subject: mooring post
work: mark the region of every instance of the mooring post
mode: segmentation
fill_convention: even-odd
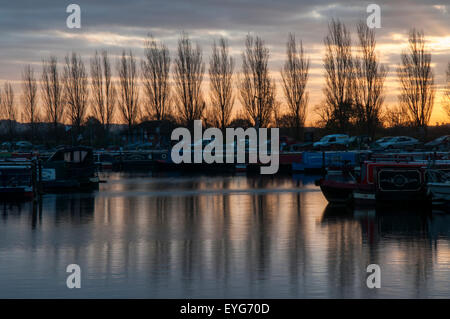
[[[322,171],[323,175],[326,175],[326,164],[325,151],[322,151]]]
[[[41,159],[38,159],[38,183],[39,195],[42,194],[42,163]]]

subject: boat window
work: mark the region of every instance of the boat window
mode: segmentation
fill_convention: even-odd
[[[74,151],[72,152],[68,152],[64,153],[64,161],[67,162],[80,163],[84,161],[88,153],[87,151]]]
[[[73,162],[75,163],[79,163],[83,162],[87,155],[87,152],[85,151],[76,151],[74,152],[73,153]]]

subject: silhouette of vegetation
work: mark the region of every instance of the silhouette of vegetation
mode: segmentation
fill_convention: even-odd
[[[160,43],[158,44],[154,38],[151,37],[145,41],[145,48],[144,59],[141,64],[142,72],[142,77],[144,89],[144,94],[146,98],[145,104],[145,112],[149,118],[153,118],[159,121],[165,120],[170,111],[171,86],[169,81],[170,75],[170,65],[171,61],[168,48],[164,44]]]
[[[201,47],[190,39],[187,34],[181,33],[173,63],[166,45],[150,36],[144,43],[144,54],[138,71],[137,59],[131,50],[123,50],[114,67],[106,50],[98,52],[91,58],[89,74],[80,55],[75,52],[68,54],[60,70],[56,56],[50,56],[42,60],[42,73],[37,77],[31,65],[23,67],[19,104],[15,98],[14,86],[7,82],[0,88],[0,139],[17,141],[25,137],[34,142],[49,145],[84,143],[101,147],[109,145],[130,143],[147,138],[146,131],[159,132],[162,127],[191,126],[194,120],[203,119],[206,126],[227,127],[280,127],[283,133],[301,141],[305,127],[309,93],[307,89],[310,63],[302,43],[289,33],[286,45],[286,58],[281,69],[282,100],[277,101],[275,81],[270,75],[269,64],[270,53],[268,47],[260,37],[247,35],[242,56],[242,71],[235,76],[235,63],[230,46],[225,38],[214,40],[208,66],[209,98],[206,102],[202,92],[205,69]],[[396,70],[401,88],[398,105],[384,107],[384,85],[388,70],[380,61],[376,48],[375,32],[362,22],[356,28],[357,40],[353,45],[349,28],[339,20],[330,20],[328,27],[328,33],[324,39],[325,53],[323,60],[325,85],[323,89],[324,99],[315,109],[321,119],[317,122],[319,135],[332,133],[365,134],[373,138],[377,135],[390,133],[412,135],[426,134],[434,104],[435,88],[430,49],[426,45],[424,34],[414,29],[410,31],[407,50],[401,54],[401,63]],[[447,80],[443,88],[442,105],[450,117],[450,62],[446,70]],[[435,127],[429,137],[448,128],[445,124]],[[235,107],[235,86],[241,107]]]
[[[355,58],[354,63],[356,75],[355,77],[354,100],[356,115],[356,124],[360,132],[364,132],[369,136],[373,138],[377,127],[381,126],[381,113],[384,100],[383,89],[384,91],[384,83],[388,70],[384,65],[380,64],[379,59],[375,51],[376,45],[375,34],[374,29],[370,29],[365,22],[360,22],[357,27],[357,31],[359,42],[359,55]]]
[[[239,84],[240,92],[241,102],[248,117],[253,124],[258,127],[267,127],[271,122],[274,109],[276,105],[275,98],[275,81],[270,77],[268,68],[269,50],[260,37],[247,35],[245,45],[245,49],[242,55],[242,78]]]
[[[328,35],[324,38],[325,50],[326,50],[324,59],[325,79],[326,84],[323,91],[325,96],[325,99],[321,106],[316,109],[321,119],[322,124],[324,127],[344,133],[348,132],[355,116],[354,100],[354,61],[352,55],[352,45],[350,33],[345,25],[338,20],[333,19],[328,26]]]
[[[194,120],[201,119],[206,107],[201,87],[205,70],[205,66],[202,55],[202,51],[198,43],[194,47],[187,34],[182,33],[178,43],[177,55],[175,59],[175,69],[174,74],[176,98],[176,102],[178,113],[184,125],[191,128]]]
[[[124,120],[128,127],[128,140],[131,138],[133,126],[137,123],[139,113],[139,100],[138,75],[136,65],[136,60],[131,50],[127,52],[124,50],[120,59],[117,65],[117,71],[119,78],[119,110],[123,120]]]
[[[406,115],[416,128],[420,128],[426,132],[426,129],[430,119],[434,104],[435,91],[434,82],[434,75],[431,66],[431,53],[425,43],[424,33],[414,29],[409,32],[409,47],[407,52],[402,53],[401,58],[401,65],[398,67],[397,72],[401,86],[401,92],[399,96],[400,104]]]
[[[291,126],[295,128],[295,136],[297,139],[301,139],[302,130],[306,117],[306,112],[308,101],[308,92],[306,92],[306,85],[308,80],[309,70],[309,60],[305,56],[302,43],[297,45],[295,37],[293,34],[289,34],[286,53],[287,54],[287,58],[281,72],[282,82],[288,108],[288,113],[283,119],[288,120],[282,124]]]
[[[234,68],[234,59],[229,54],[229,48],[228,44],[224,38],[220,38],[218,44],[214,41],[212,49],[212,54],[210,60],[209,72],[210,84],[211,116],[208,116],[216,127],[225,128],[229,125],[231,118],[234,104],[233,85],[232,79]]]
[[[110,128],[114,118],[116,107],[116,103],[117,93],[116,88],[112,80],[111,63],[107,51],[103,50],[100,56],[96,50],[95,55],[91,60],[90,66],[91,68],[91,79],[92,105],[91,110],[94,116],[102,126],[104,135],[106,136],[106,141],[108,139]]]

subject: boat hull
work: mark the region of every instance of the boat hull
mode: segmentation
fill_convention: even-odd
[[[357,186],[355,183],[350,183],[340,182],[325,180],[319,180],[318,183],[320,187],[323,194],[329,203],[334,204],[350,204],[353,199],[353,192]]]
[[[450,184],[448,183],[428,183],[427,185],[428,193],[431,199],[432,204],[435,206],[450,206]]]

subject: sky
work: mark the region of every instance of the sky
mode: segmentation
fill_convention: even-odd
[[[366,12],[367,6],[373,2],[381,7],[381,28],[376,29],[377,51],[382,62],[390,68],[386,83],[386,108],[397,104],[398,82],[395,70],[400,62],[400,53],[406,49],[408,29],[415,28],[424,31],[428,45],[433,54],[432,60],[437,88],[436,102],[430,124],[450,121],[443,112],[440,104],[442,89],[445,83],[445,70],[450,58],[450,0],[344,1],[314,0],[164,0],[73,0],[69,1],[53,0],[0,0],[0,86],[6,81],[13,83],[18,96],[20,88],[21,73],[24,65],[31,64],[39,76],[42,68],[41,61],[50,55],[56,55],[61,62],[65,55],[73,51],[81,54],[87,65],[95,50],[107,49],[113,58],[117,58],[123,49],[131,49],[137,58],[142,58],[145,38],[150,34],[167,45],[173,58],[179,36],[183,31],[202,47],[204,59],[207,66],[212,42],[222,36],[228,39],[232,54],[236,61],[236,72],[241,70],[241,55],[247,33],[260,36],[270,50],[270,69],[278,87],[277,98],[284,105],[284,98],[281,88],[280,70],[285,58],[285,45],[289,32],[294,33],[298,40],[302,40],[305,51],[311,62],[309,83],[307,87],[310,97],[307,125],[313,123],[318,119],[312,108],[323,100],[322,90],[324,85],[323,56],[324,49],[323,40],[327,32],[327,24],[332,18],[339,19],[348,26],[356,43],[356,25],[359,20],[366,20],[370,13]],[[81,7],[81,29],[69,29],[66,24],[67,17],[66,8],[71,2]],[[206,75],[203,87],[204,95],[208,96],[208,80]],[[239,101],[234,108],[240,109]]]

